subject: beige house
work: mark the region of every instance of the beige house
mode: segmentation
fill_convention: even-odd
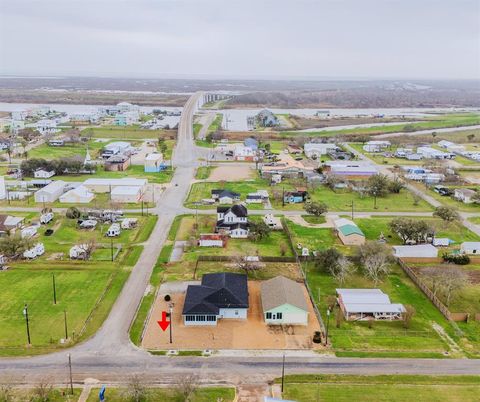
[[[344,245],[360,245],[364,244],[366,240],[365,236],[358,226],[352,221],[344,218],[341,218],[334,221],[335,229],[339,238]]]

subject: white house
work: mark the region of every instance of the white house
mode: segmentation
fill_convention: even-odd
[[[480,253],[480,242],[463,242],[460,247],[460,251],[464,254],[475,255],[479,255]]]
[[[375,152],[380,152],[387,148],[391,145],[390,141],[369,141],[362,147],[364,151],[372,153]]]
[[[201,247],[225,247],[227,240],[226,236],[224,236],[220,234],[200,234],[200,239],[199,237],[198,245]]]
[[[323,155],[325,155],[330,151],[334,150],[337,148],[336,144],[330,143],[307,143],[305,144],[304,145],[304,151],[305,155],[309,158],[317,158]]]
[[[39,202],[48,203],[55,202],[63,193],[66,186],[65,182],[61,180],[56,181],[52,181],[51,183],[35,192],[34,196],[35,202],[41,203]]]
[[[282,276],[278,276],[274,278],[261,283],[261,298],[264,320],[267,325],[307,325],[309,313],[308,306],[304,290],[300,284]]]
[[[403,318],[403,314],[407,311],[402,304],[395,304],[391,302],[388,296],[379,289],[336,289],[338,303],[344,315],[346,320],[353,321],[360,321],[373,319],[376,320],[398,320]]]
[[[230,273],[212,273],[208,274],[204,274],[200,285],[188,285],[182,313],[185,326],[216,326],[219,319],[232,319],[243,320],[247,319],[249,304],[249,296],[247,278],[246,274]]]
[[[438,249],[433,246],[434,245],[428,244],[422,244],[418,245],[409,245],[393,246],[394,252],[394,256],[400,258],[434,258],[438,257]]]
[[[236,145],[234,149],[234,155],[235,160],[242,161],[254,161],[256,157],[256,150],[250,147],[242,145]]]
[[[457,200],[467,204],[469,203],[473,203],[474,202],[472,198],[476,193],[474,190],[464,188],[454,189],[454,198]]]
[[[37,178],[47,178],[47,179],[54,176],[55,175],[55,171],[51,170],[48,171],[43,169],[37,169],[34,173],[34,177]]]
[[[231,207],[217,207],[217,217],[216,232],[223,232],[230,235],[233,238],[247,238],[249,233],[248,224],[248,212],[246,207],[240,204],[238,204]]]
[[[155,172],[153,173],[160,172],[163,168],[163,156],[161,153],[155,152],[150,154],[149,154],[145,157],[144,164],[144,171],[147,172]]]
[[[86,187],[91,191],[95,193],[107,193],[117,187],[141,187],[142,191],[144,191],[148,183],[148,179],[142,179],[130,178],[127,177],[119,179],[95,178],[88,179],[82,184]]]
[[[133,186],[129,187],[125,186],[117,186],[112,189],[111,194],[111,200],[115,202],[124,203],[136,203],[140,202],[143,195],[142,187],[138,186]]]
[[[65,203],[90,203],[96,195],[83,185],[79,186],[70,190],[63,194],[59,198],[60,202]]]

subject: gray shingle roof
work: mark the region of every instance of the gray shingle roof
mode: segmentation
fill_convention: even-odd
[[[302,287],[297,283],[282,276],[279,276],[262,283],[261,288],[261,295],[263,311],[265,312],[285,304],[289,304],[308,312],[308,307]]]

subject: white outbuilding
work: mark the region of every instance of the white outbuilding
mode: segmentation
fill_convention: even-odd
[[[111,194],[111,199],[113,202],[124,203],[136,203],[140,202],[143,194],[142,187],[138,186],[124,187],[126,186],[119,186],[112,189]]]
[[[59,198],[60,202],[65,203],[88,203],[92,201],[95,197],[94,193],[89,190],[88,188],[83,185],[82,185],[70,190],[63,194]]]
[[[66,186],[65,182],[61,180],[53,181],[46,186],[40,189],[34,194],[35,202],[42,203],[40,202],[49,203],[54,202],[62,195],[64,191]]]
[[[463,242],[461,245],[460,249],[463,254],[475,255],[479,255],[480,253],[480,242]]]
[[[434,245],[428,244],[422,244],[418,245],[409,245],[393,246],[394,252],[394,256],[400,258],[434,258],[438,257],[438,249],[433,246]]]

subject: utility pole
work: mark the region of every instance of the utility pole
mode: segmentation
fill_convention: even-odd
[[[352,199],[351,206],[351,218],[353,221],[354,217],[354,202]]]
[[[55,275],[56,274],[52,273],[52,278],[53,294],[53,301],[56,306],[57,303],[56,294],[56,290]]]
[[[281,387],[281,391],[283,397],[284,390],[284,386],[285,368],[285,354],[283,354],[282,365],[282,372]]]
[[[70,392],[72,396],[73,394],[73,385],[72,370],[71,355],[69,352],[68,357],[69,372],[70,384]]]
[[[114,259],[114,255],[113,244],[113,238],[111,238],[111,260],[113,263]]]
[[[26,329],[27,335],[28,345],[31,345],[30,331],[29,326],[28,307],[28,306],[25,302],[23,313],[25,317],[26,323]]]
[[[285,206],[285,189],[283,185],[282,188],[282,206]]]
[[[331,311],[330,313],[330,308],[329,307],[327,310],[327,324],[326,329],[325,346],[329,345],[328,344],[328,339],[329,325]]]
[[[66,341],[68,339],[68,335],[67,318],[67,313],[65,309],[64,310],[64,323],[65,337]]]
[[[172,343],[172,332],[173,314],[173,308],[171,304],[169,308],[170,317],[169,334],[169,339],[171,345]]]

